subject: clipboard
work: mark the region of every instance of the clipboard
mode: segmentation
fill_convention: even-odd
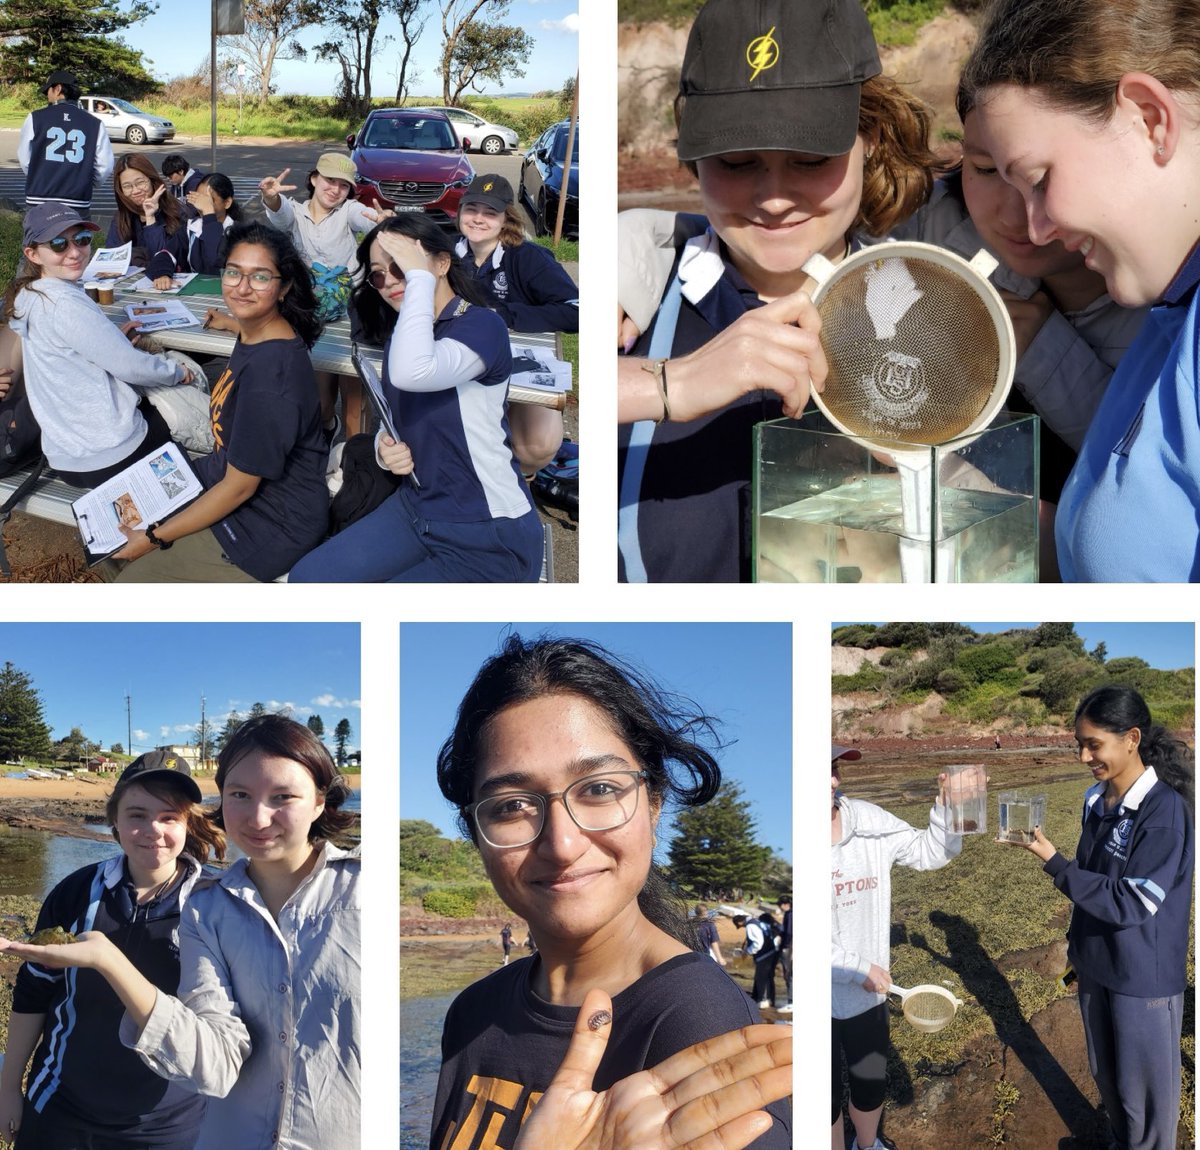
[[[393,414],[384,394],[382,381],[372,362],[361,355],[356,341],[351,348],[351,361],[363,384],[371,406],[386,433],[397,443],[402,442]],[[408,476],[417,490],[421,490],[422,486],[414,470]]]
[[[173,515],[203,494],[204,488],[189,464],[186,452],[171,441],[134,462],[121,472],[79,496],[71,506],[89,567],[95,566],[122,549],[128,541],[122,536],[118,542],[113,532],[114,523],[123,523],[135,530]],[[105,539],[111,537],[114,543],[106,547]]]

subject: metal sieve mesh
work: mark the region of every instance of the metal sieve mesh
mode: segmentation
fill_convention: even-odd
[[[819,402],[831,419],[847,432],[859,439],[942,444],[965,433],[989,406],[998,387],[1009,385],[1003,378],[1000,333],[984,298],[967,276],[941,262],[918,255],[883,255],[839,269],[819,294],[818,307],[822,320],[821,338],[830,370]]]
[[[906,1019],[915,1026],[928,1032],[944,1028],[955,1016],[956,1006],[952,997],[927,990],[917,989],[906,997],[903,1004],[903,1011]]]

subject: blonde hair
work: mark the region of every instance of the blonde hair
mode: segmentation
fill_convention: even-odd
[[[1119,79],[1128,72],[1144,72],[1155,77],[1171,91],[1200,92],[1200,0],[995,0],[989,9],[978,39],[962,71],[956,103],[961,117],[973,108],[983,90],[1003,83],[1037,90],[1050,104],[1101,124],[1112,116]]]

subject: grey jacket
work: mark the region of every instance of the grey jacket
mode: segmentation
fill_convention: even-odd
[[[361,1045],[359,851],[344,851],[325,843],[315,868],[282,908],[277,924],[247,874],[245,859],[237,861],[220,880],[194,890],[184,915],[181,930],[181,979],[178,999],[160,992],[140,1039],[128,1015],[122,1020],[121,1037],[158,1074],[212,1096],[196,1150],[231,1150],[236,1147],[272,1147],[276,1150],[355,1150],[359,1147]]]
[[[132,454],[145,437],[147,424],[137,409],[140,397],[132,386],[168,386],[182,381],[185,368],[167,359],[138,351],[77,283],[45,277],[18,293],[11,327],[22,339],[27,395],[42,432],[42,446],[51,467],[74,472],[89,472],[106,468]],[[161,445],[147,444],[147,450]]]

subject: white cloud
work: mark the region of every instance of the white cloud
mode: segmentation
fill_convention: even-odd
[[[539,22],[539,28],[548,31],[560,31],[577,34],[579,30],[579,18],[578,13],[571,13],[560,20],[543,20]]]
[[[359,709],[361,705],[360,700],[339,698],[329,692],[312,699],[312,707],[332,708],[338,710]]]
[[[144,744],[150,739],[150,732],[143,729],[134,729],[132,732],[132,738],[136,744]]]

